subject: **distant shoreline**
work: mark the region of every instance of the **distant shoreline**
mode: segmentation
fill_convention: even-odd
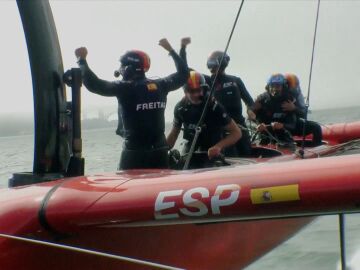
[[[0,115],[0,137],[4,138],[7,137],[19,136],[34,135],[34,123],[33,118],[28,116],[29,115],[24,116],[18,115],[14,116],[6,115]],[[112,128],[115,130],[117,127],[117,120],[113,120],[109,121],[105,119],[97,118],[88,119],[82,120],[82,130],[88,130],[103,129]],[[310,117],[314,113],[319,113],[329,111],[333,114],[336,114],[337,111],[348,110],[354,108],[354,110],[359,110],[359,107],[353,106],[348,106],[350,107],[333,108],[313,110],[310,110]],[[172,125],[172,122],[166,122],[166,126]]]
[[[15,136],[34,135],[34,122],[32,118],[26,117],[18,117],[20,116],[10,119],[7,117],[0,118],[0,127],[1,125],[0,133],[0,137],[9,137]],[[117,121],[109,121],[102,119],[95,118],[91,119],[82,120],[82,130],[89,130],[103,128],[113,128],[115,129],[117,125]]]
[[[16,119],[11,121],[10,124],[8,120],[4,121],[0,117],[0,127],[1,125],[0,134],[0,138],[14,137],[23,136],[34,136],[34,126],[32,121],[28,119]],[[83,121],[81,123],[83,131],[89,131],[105,129],[114,129],[114,134],[117,127],[117,120],[108,121],[101,119],[96,118],[92,119],[81,120]],[[172,124],[171,122],[168,122],[164,125],[168,126]]]

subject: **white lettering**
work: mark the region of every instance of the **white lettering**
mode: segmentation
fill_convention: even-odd
[[[239,197],[240,187],[239,185],[234,184],[230,184],[228,185],[222,185],[217,187],[214,195],[211,199],[211,203],[212,213],[215,214],[220,214],[220,207],[222,206],[226,206],[234,204]],[[220,199],[221,195],[227,191],[231,191],[230,196],[226,198],[222,199]]]
[[[150,103],[146,103],[138,104],[136,106],[136,111],[140,110],[144,110],[161,109],[165,109],[166,107],[166,102],[148,102]]]
[[[172,208],[176,205],[174,201],[166,202],[163,200],[167,197],[176,196],[182,195],[183,190],[172,190],[174,191],[170,191],[160,192],[157,197],[155,203],[155,219],[168,219],[177,218],[180,216],[176,213],[162,214],[161,211]]]
[[[180,208],[180,212],[188,216],[202,216],[207,214],[208,213],[208,209],[206,205],[202,202],[192,197],[193,194],[200,194],[202,199],[203,198],[208,198],[209,196],[209,192],[206,188],[200,187],[196,188],[194,188],[189,190],[184,193],[183,197],[183,201],[185,206],[198,209],[198,211],[191,211],[186,208]]]
[[[227,82],[223,84],[223,88],[232,87],[230,86],[235,86],[236,88],[237,84],[234,82]]]
[[[208,215],[211,210],[211,214],[216,215],[221,214],[221,208],[235,204],[239,197],[241,187],[236,184],[228,184],[226,185],[221,185],[217,186],[213,195],[210,195],[209,189],[202,187],[196,187],[188,190],[183,193],[184,190],[180,190],[164,191],[159,193],[156,199],[154,212],[155,219],[170,219],[179,218],[181,214],[190,217],[199,217]],[[181,208],[176,204],[181,202],[181,197],[182,197],[182,202],[184,206]],[[177,198],[178,196],[182,196]]]
[[[129,56],[126,58],[130,61],[136,62],[140,62],[140,59],[134,58],[130,56]]]

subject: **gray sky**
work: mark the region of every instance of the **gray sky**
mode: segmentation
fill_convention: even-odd
[[[166,76],[175,70],[172,60],[157,43],[160,38],[167,37],[177,51],[181,38],[189,35],[192,39],[192,43],[188,48],[188,57],[189,65],[202,72],[207,73],[206,58],[212,50],[224,50],[240,1],[75,1],[53,0],[51,3],[61,46],[65,69],[77,66],[73,51],[77,46],[85,46],[89,49],[88,62],[98,76],[105,79],[114,80],[113,71],[117,68],[120,55],[129,49],[140,49],[148,53],[152,60],[148,76]],[[231,59],[227,73],[240,76],[254,98],[263,91],[265,83],[270,74],[277,72],[294,72],[300,77],[304,95],[307,93],[307,89],[317,1],[308,0],[298,1],[247,0],[244,5],[228,53]],[[360,94],[358,86],[360,55],[358,50],[360,41],[357,31],[360,27],[360,1],[330,0],[322,0],[321,4],[309,109],[317,109],[358,105]],[[24,37],[15,1],[0,1],[0,30],[2,37],[0,56],[0,71],[2,75],[2,97],[0,101],[0,115],[9,112],[32,112],[32,91],[30,71]],[[116,98],[106,98],[90,93],[84,88],[82,99],[84,110],[94,106],[111,105],[116,107]],[[167,114],[167,120],[171,122],[173,106],[184,95],[181,89],[169,95]]]

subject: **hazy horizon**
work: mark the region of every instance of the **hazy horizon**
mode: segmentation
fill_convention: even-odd
[[[152,62],[148,77],[164,76],[174,72],[175,68],[171,59],[164,50],[157,45],[158,40],[166,36],[178,52],[181,37],[190,36],[192,41],[188,48],[188,61],[190,66],[207,74],[206,59],[211,51],[224,48],[241,1],[89,1],[60,1],[52,0],[51,4],[61,47],[65,70],[77,65],[73,50],[79,46],[87,46],[89,52],[88,61],[91,67],[100,78],[114,81],[113,72],[118,66],[119,56],[129,49],[142,49],[150,55]],[[307,89],[317,1],[304,0],[292,1],[260,1],[245,1],[228,53],[231,58],[227,73],[240,76],[243,80],[253,98],[264,91],[264,85],[269,75],[276,72],[294,72],[300,77],[304,95],[308,94]],[[342,107],[356,106],[360,96],[357,84],[360,40],[353,31],[360,27],[360,1],[323,1],[321,3],[309,108],[313,110]],[[0,31],[7,34],[2,41],[0,72],[4,75],[2,89],[3,97],[0,101],[0,115],[16,112],[32,113],[33,109],[30,70],[24,36],[15,1],[0,1]],[[96,106],[111,106],[116,110],[117,103],[115,98],[108,98],[89,93],[83,86],[82,99],[83,110]],[[171,123],[173,106],[184,95],[181,89],[169,94],[165,120]]]
[[[34,132],[34,121],[33,114],[17,113],[0,114],[0,137],[16,136],[23,135],[32,135]],[[82,114],[82,130],[101,129],[105,128],[109,128],[115,130],[117,126],[117,110],[114,111],[112,106],[106,106],[108,107],[94,108],[89,110],[84,114]],[[314,120],[314,116],[313,113],[318,116],[321,115],[319,124],[323,125],[323,123],[328,121],[323,117],[330,114],[339,114],[340,119],[344,120],[341,115],[344,111],[348,112],[349,109],[358,108],[356,107],[342,107],[344,108],[328,109],[310,110],[309,119]],[[172,124],[172,120],[168,119],[165,124],[169,128]]]

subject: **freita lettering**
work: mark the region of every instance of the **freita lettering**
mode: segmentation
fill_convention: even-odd
[[[146,110],[159,109],[165,109],[166,107],[166,102],[150,102],[148,103],[137,104],[136,107],[136,111]]]

